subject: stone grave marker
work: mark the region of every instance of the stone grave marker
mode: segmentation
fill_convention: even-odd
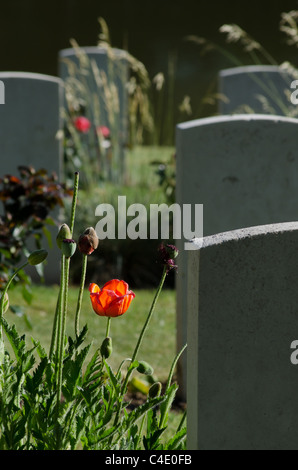
[[[96,126],[103,126],[109,128],[113,148],[113,161],[117,162],[114,168],[114,175],[117,171],[116,166],[118,167],[118,180],[125,172],[125,156],[128,137],[128,96],[127,83],[129,75],[129,65],[125,51],[114,48],[93,47],[70,48],[59,51],[59,76],[72,87],[74,83],[74,79],[80,82],[89,93],[89,99],[92,105],[87,104],[86,115]]]
[[[298,149],[297,144],[298,120],[284,117],[264,115],[251,115],[247,114],[207,118],[184,123],[177,125],[176,144],[177,163],[176,190],[176,203],[181,204],[203,204],[203,236],[250,226],[286,222],[296,220],[298,212]],[[177,347],[179,351],[187,341],[186,326],[187,298],[186,294],[188,282],[186,258],[187,253],[184,249],[184,240],[177,240],[177,245],[180,250],[178,261],[177,288]],[[179,366],[180,394],[185,397],[186,377],[186,359],[182,357]]]
[[[297,427],[298,405],[297,391],[298,383],[298,367],[292,359],[296,354],[292,344],[298,340],[298,291],[297,287],[298,273],[298,222],[292,222],[241,229],[210,236],[198,240],[197,251],[188,251],[188,257],[190,274],[188,284],[188,346],[187,350],[188,366],[188,450],[298,450],[298,431]]]
[[[0,81],[0,104],[5,104],[5,89],[4,82],[2,81]]]
[[[292,91],[291,84],[295,77],[288,71],[286,71],[277,66],[257,65],[259,66],[250,66],[236,67],[219,71],[219,92],[222,97],[219,101],[219,114],[244,113],[242,112],[265,114],[274,114],[287,116],[292,115],[297,111],[297,106],[293,105],[290,98]]]
[[[1,176],[8,174],[19,176],[18,165],[32,166],[37,170],[43,168],[51,173],[55,172],[60,180],[63,180],[62,142],[55,137],[61,126],[60,109],[62,105],[63,93],[63,83],[59,78],[40,74],[20,72],[0,72],[0,81],[4,84],[5,94],[5,103],[0,108],[0,144],[1,166]],[[45,267],[45,278],[47,282],[59,282],[59,261],[57,264],[55,255],[48,257],[48,261]],[[52,231],[52,236],[56,238],[57,230],[55,227]]]

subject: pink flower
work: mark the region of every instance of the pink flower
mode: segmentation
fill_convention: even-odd
[[[110,137],[110,129],[106,126],[98,126],[97,128],[97,132],[102,135],[102,137],[106,138]]]
[[[91,122],[87,118],[83,116],[80,116],[75,119],[74,124],[75,128],[80,132],[87,133],[89,130],[91,126]]]

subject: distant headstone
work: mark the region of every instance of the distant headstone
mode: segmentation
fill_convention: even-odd
[[[204,236],[250,226],[286,222],[297,219],[298,210],[298,149],[297,144],[298,120],[289,118],[263,115],[235,115],[202,119],[177,125],[177,149],[176,203],[181,204],[203,204],[203,232]],[[186,342],[187,285],[188,285],[186,254],[184,247],[184,240],[176,240],[180,252],[178,261],[177,288],[177,346],[179,351]],[[180,389],[181,395],[185,394],[186,378],[186,360],[182,358],[179,367]]]
[[[298,271],[298,222],[236,230],[207,237],[199,241],[200,250],[188,252],[190,274],[188,278],[188,379],[188,450],[298,450],[298,431],[297,427],[298,405],[297,391],[298,383],[298,370],[291,359],[293,352],[292,342],[298,340],[298,291],[297,287]]]
[[[81,47],[64,49],[59,52],[59,75],[65,83],[69,83],[70,89],[75,90],[85,99],[88,94],[84,111],[93,124],[97,126],[103,126],[109,129],[113,147],[113,160],[117,166],[113,169],[116,175],[118,167],[118,181],[121,181],[121,176],[125,171],[125,150],[127,145],[128,135],[128,94],[127,83],[129,76],[129,69],[127,57],[125,51],[114,48],[92,47]]]
[[[242,114],[243,112],[264,114],[291,115],[297,111],[297,107],[292,104],[290,98],[292,91],[291,84],[294,79],[293,75],[277,66],[268,66],[262,65],[258,66],[250,66],[236,67],[219,71],[219,92],[222,97],[219,102],[219,114],[230,114],[235,113]]]
[[[5,89],[4,82],[2,81],[0,81],[0,104],[5,104]]]
[[[63,97],[63,82],[58,78],[40,74],[20,72],[0,72],[0,81],[4,84],[5,92],[5,104],[0,107],[0,139],[1,175],[10,174],[18,176],[18,166],[32,166],[37,170],[43,168],[50,173],[55,172],[61,182],[63,173],[62,150],[62,142],[55,137],[61,126],[60,109]],[[59,264],[54,260],[55,256],[49,258],[45,273],[45,277],[48,282],[59,282]],[[54,233],[56,237],[56,228]]]

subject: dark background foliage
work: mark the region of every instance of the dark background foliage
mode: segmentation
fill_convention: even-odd
[[[10,0],[6,3],[2,0],[0,19],[0,71],[29,71],[53,75],[57,75],[57,58],[59,49],[70,47],[69,39],[74,37],[81,46],[96,45],[99,33],[98,16],[104,17],[109,27],[113,47],[126,49],[145,64],[151,77],[161,71],[167,74],[169,57],[174,57],[176,65],[176,77],[175,96],[178,104],[186,93],[192,96],[195,116],[199,111],[199,104],[210,83],[216,77],[217,69],[231,65],[217,54],[212,54],[204,58],[200,57],[198,47],[184,41],[186,35],[197,35],[224,44],[224,37],[217,31],[223,23],[236,23],[267,48],[278,61],[295,60],[296,50],[285,47],[285,38],[278,30],[281,12],[297,9],[298,4],[296,0],[250,0],[249,2],[236,0],[209,0],[152,0],[148,2],[137,0],[84,0],[54,0],[41,2],[37,0]],[[241,55],[241,49],[235,48]]]

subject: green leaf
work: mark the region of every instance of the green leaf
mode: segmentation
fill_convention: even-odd
[[[24,336],[20,337],[17,332],[15,326],[16,325],[11,326],[10,327],[4,318],[2,318],[2,322],[4,330],[15,354],[16,358],[18,362],[22,362],[21,361],[25,353],[25,338]]]
[[[31,369],[35,363],[35,359],[32,353],[34,351],[35,347],[28,351],[26,349],[25,335],[20,337],[16,329],[15,325],[9,326],[5,319],[2,317],[2,322],[5,332],[15,354],[16,358],[18,362],[21,366],[23,373],[24,373]]]
[[[2,338],[0,338],[0,366],[1,366],[4,360],[5,353],[5,349],[4,342]]]
[[[41,345],[39,341],[34,339],[35,338],[31,338],[31,340],[40,358],[43,359],[48,356],[45,350]]]
[[[81,377],[83,364],[90,350],[91,344],[89,344],[79,353],[77,355],[74,360],[66,360],[63,370],[63,376],[65,380],[65,384],[63,388],[63,392],[67,399],[71,400],[74,396],[77,389],[77,386]]]
[[[143,436],[143,442],[145,450],[155,450],[160,449],[160,442],[159,438],[166,428],[161,428],[163,429],[158,429],[153,432],[148,436],[150,437]]]
[[[108,375],[112,385],[115,392],[118,393],[120,389],[120,383],[117,379],[108,363],[104,360],[103,359]]]
[[[166,397],[162,396],[163,397],[157,397],[146,401],[145,403],[129,413],[126,420],[124,421],[123,422],[123,429],[120,430],[124,432],[131,428],[131,426],[135,425],[136,421],[140,419],[140,418],[148,413],[148,411],[153,409],[158,405],[162,404]]]
[[[178,388],[178,385],[174,383],[169,388],[165,393],[164,398],[165,396],[165,400],[162,404],[160,408],[160,414],[161,414],[160,418],[160,422],[159,426],[162,427],[166,425],[168,420],[168,415],[170,410]]]
[[[183,428],[173,436],[170,440],[165,447],[165,450],[175,450],[180,449],[181,445],[184,444],[187,434],[187,429],[185,428]]]
[[[100,359],[99,349],[97,349],[93,355],[87,366],[84,374],[82,383],[84,387],[91,385],[92,382],[97,382],[97,379],[101,377],[100,372],[102,368],[102,363]]]

